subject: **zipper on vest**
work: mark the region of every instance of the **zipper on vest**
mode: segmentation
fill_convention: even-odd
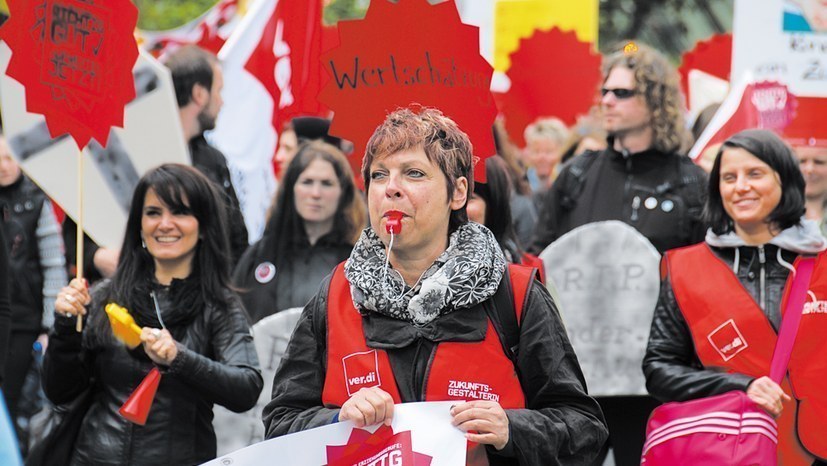
[[[633,198],[632,207],[632,211],[630,219],[633,222],[637,222],[638,218],[638,212],[640,207],[641,201],[641,200],[640,196],[636,196]]]
[[[766,310],[766,294],[765,290],[766,274],[765,266],[766,262],[765,250],[763,244],[758,247],[758,252],[760,268],[759,276],[760,276],[759,288],[760,298],[760,305],[762,310]]]

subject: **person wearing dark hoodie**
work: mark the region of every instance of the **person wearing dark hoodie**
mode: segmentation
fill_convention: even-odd
[[[772,132],[764,130],[745,130],[729,138],[718,152],[710,176],[706,214],[710,226],[704,243],[667,252],[662,268],[665,272],[643,364],[648,391],[661,401],[683,401],[721,394],[733,390],[745,391],[750,399],[778,420],[779,465],[812,465],[815,458],[827,459],[827,425],[823,420],[827,398],[822,388],[827,358],[827,252],[827,244],[814,221],[805,220],[804,180],[791,149]],[[768,377],[771,357],[782,319],[782,310],[799,258],[818,256],[787,374],[780,385]]]
[[[338,263],[348,258],[360,232],[366,223],[367,215],[364,201],[356,187],[353,173],[344,154],[331,145],[318,140],[303,145],[288,166],[276,196],[262,239],[250,246],[240,260],[233,274],[233,283],[237,286],[246,309],[254,323],[277,312],[305,305],[317,292],[322,281]]]

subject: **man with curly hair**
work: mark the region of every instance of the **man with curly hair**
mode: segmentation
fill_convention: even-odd
[[[660,53],[645,45],[628,42],[617,47],[616,52],[604,57],[601,109],[609,147],[601,151],[588,151],[564,165],[553,185],[540,201],[539,217],[529,251],[538,254],[554,240],[577,227],[597,221],[619,220],[635,228],[652,243],[659,252],[700,242],[704,239],[705,230],[701,217],[706,181],[705,173],[684,155],[689,143],[684,117],[683,101],[677,71]],[[618,465],[639,464],[647,416],[657,403],[653,398],[640,396],[598,397],[609,424],[610,438]]]
[[[659,252],[702,241],[705,231],[700,218],[706,176],[684,153],[690,142],[684,119],[683,99],[676,70],[660,53],[643,44],[627,43],[616,52],[604,57],[602,95],[601,104],[604,128],[608,134],[608,147],[602,151],[587,151],[562,168],[557,180],[541,201],[542,207],[530,248],[531,252],[538,253],[560,236],[581,225],[603,220],[620,220],[634,227],[650,240]]]

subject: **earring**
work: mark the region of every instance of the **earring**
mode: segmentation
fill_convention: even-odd
[[[141,240],[141,244],[143,249],[147,249],[145,248],[147,247],[145,242],[143,238]]]

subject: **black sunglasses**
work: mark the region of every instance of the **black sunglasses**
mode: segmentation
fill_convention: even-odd
[[[601,88],[601,96],[605,97],[607,94],[612,93],[616,98],[620,100],[627,99],[638,93],[635,89],[631,89],[617,88],[613,89],[607,88]]]

